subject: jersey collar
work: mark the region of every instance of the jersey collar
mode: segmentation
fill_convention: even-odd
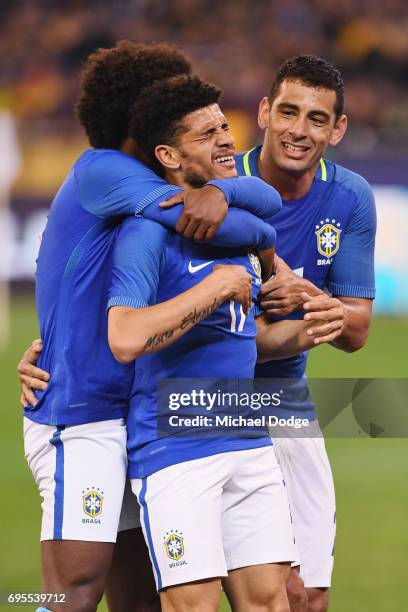
[[[244,174],[247,176],[255,176],[260,178],[258,168],[258,159],[262,146],[263,145],[259,145],[249,150],[243,155],[242,159]],[[323,158],[321,158],[318,166],[316,172],[315,179],[319,179],[323,181],[323,182],[327,182],[328,174],[327,164]]]

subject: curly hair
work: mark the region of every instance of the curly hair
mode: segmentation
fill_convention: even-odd
[[[148,157],[151,162],[157,166],[155,155],[155,147],[160,144],[166,144],[171,145],[184,129],[182,120],[185,115],[210,105],[218,103],[222,92],[218,86],[204,81],[195,75],[181,75],[159,81],[144,90],[132,108],[130,123],[130,134],[137,142],[140,148]]]
[[[125,40],[118,42],[113,48],[96,50],[90,55],[81,73],[81,86],[76,108],[77,116],[87,135],[92,147],[119,149],[129,134],[130,109],[142,90],[158,80],[181,74],[190,74],[192,69],[189,61],[176,46],[168,44],[138,44]]]
[[[312,87],[329,89],[335,92],[336,96],[336,100],[334,108],[337,121],[343,113],[344,109],[344,83],[340,71],[327,61],[314,55],[300,55],[285,61],[279,68],[271,87],[269,97],[271,103],[277,95],[282,82],[286,80],[298,81]]]

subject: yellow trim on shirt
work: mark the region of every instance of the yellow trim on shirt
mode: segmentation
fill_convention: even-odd
[[[324,160],[321,157],[320,161],[321,173],[321,180],[323,181],[327,181],[327,168]]]
[[[251,176],[251,172],[249,162],[249,157],[250,153],[257,147],[255,147],[247,151],[243,157],[243,165],[244,171],[246,176]]]

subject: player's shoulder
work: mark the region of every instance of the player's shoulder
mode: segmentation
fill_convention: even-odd
[[[324,160],[327,167],[327,174],[330,176],[333,183],[346,190],[358,200],[362,198],[371,197],[372,192],[372,188],[368,181],[363,176],[341,165],[329,160]]]
[[[171,231],[164,226],[157,222],[149,219],[137,216],[128,216],[121,222],[116,240],[130,242],[131,241],[133,245],[137,244],[139,249],[143,246],[143,248],[147,248],[158,251],[162,250],[167,244],[171,235]]]
[[[112,177],[118,174],[123,175],[134,174],[135,172],[150,173],[151,171],[139,161],[132,157],[118,150],[110,149],[88,149],[78,158],[73,167],[76,173],[87,178],[95,178],[100,179],[104,177]]]
[[[121,223],[119,230],[122,232],[131,232],[143,234],[145,236],[154,236],[158,235],[163,236],[170,234],[170,230],[163,225],[155,221],[139,216],[134,215],[125,217]]]

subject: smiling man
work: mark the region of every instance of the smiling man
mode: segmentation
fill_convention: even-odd
[[[285,590],[290,561],[296,557],[286,492],[266,427],[250,431],[244,427],[228,432],[186,426],[181,434],[163,426],[158,383],[165,379],[193,379],[252,378],[257,356],[256,337],[257,329],[252,302],[259,293],[261,269],[256,253],[243,249],[217,248],[184,240],[156,224],[133,218],[123,223],[116,242],[109,306],[109,343],[116,357],[123,362],[136,359],[134,381],[127,424],[129,476],[141,507],[141,520],[164,612],[193,610],[215,612],[219,609],[221,580],[234,611],[261,610],[272,612],[290,611]],[[182,76],[153,84],[135,106],[131,123],[131,133],[148,159],[158,164],[166,179],[181,187],[199,187],[211,178],[235,176],[234,145],[227,122],[218,105],[220,89],[195,77]],[[218,268],[240,265],[252,281],[252,293],[249,307],[239,305],[235,298],[225,299],[222,293],[208,294],[207,301],[194,308],[190,300],[191,292],[213,280]],[[313,342],[306,332],[307,324],[303,321],[285,321],[275,326],[302,332],[293,336],[305,346]],[[280,198],[271,187],[271,213],[280,209]],[[269,330],[263,326],[260,330],[267,353]],[[144,254],[143,258],[134,258],[135,243]],[[240,407],[240,416],[255,414],[248,407],[248,414]]]
[[[148,215],[153,206],[153,217],[163,222],[173,214],[172,228],[176,225],[188,237],[209,238],[219,227],[215,241],[220,240],[233,215],[232,208],[220,228],[227,206],[222,190],[227,184],[236,195],[244,181],[244,201],[251,200],[257,212],[263,198],[254,193],[254,183],[269,194],[270,188],[258,179],[227,179],[190,192],[197,211],[197,197],[204,192],[204,198],[198,206],[198,218],[190,215],[174,219],[174,208],[164,210],[158,206],[162,199],[177,192],[177,200],[184,197],[174,185],[168,185],[143,163],[144,159],[136,143],[129,135],[130,110],[142,89],[158,79],[190,72],[191,66],[181,52],[169,45],[145,45],[122,41],[111,49],[99,49],[90,56],[83,69],[77,111],[91,146],[75,163],[53,201],[39,251],[36,275],[36,293],[37,311],[44,348],[38,364],[50,372],[49,385],[42,384],[32,406],[25,405],[24,434],[26,457],[43,500],[41,540],[42,564],[42,588],[47,592],[65,592],[72,612],[95,611],[103,592],[114,552],[126,478],[126,417],[134,369],[117,363],[109,350],[107,335],[106,294],[110,279],[112,250],[120,221],[126,216]],[[121,568],[110,581],[109,599],[115,612],[146,605],[148,577],[142,571],[125,580],[126,564],[113,562]],[[252,218],[254,233],[247,246],[254,246],[274,232],[269,225],[242,210],[238,211],[238,225],[244,213],[246,234]],[[127,516],[121,525],[123,542],[137,539],[144,549],[136,516]],[[242,246],[241,233],[234,222],[229,235],[235,245]],[[123,549],[120,545],[115,552],[115,560]],[[216,221],[206,218],[213,210]]]
[[[342,77],[337,69],[325,60],[312,56],[299,56],[285,62],[278,71],[270,89],[270,94],[261,100],[259,112],[259,126],[264,132],[263,144],[237,157],[239,174],[258,176],[276,188],[282,196],[283,208],[273,219],[277,232],[277,253],[281,258],[275,276],[261,288],[261,306],[271,315],[278,318],[301,318],[302,290],[315,295],[326,289],[336,298],[323,298],[322,311],[304,315],[306,319],[320,321],[328,333],[341,326],[341,334],[331,345],[349,352],[360,349],[367,339],[371,318],[372,301],[374,297],[374,245],[376,225],[375,206],[371,188],[362,177],[324,158],[328,145],[336,146],[342,139],[347,127],[347,118],[344,112],[344,89]],[[288,414],[309,418],[315,437],[301,438],[291,437],[274,439],[274,445],[283,473],[291,505],[296,541],[300,554],[300,574],[306,587],[307,601],[299,575],[293,570],[288,586],[292,611],[326,612],[328,605],[328,589],[331,583],[335,532],[335,497],[331,470],[314,407],[306,390],[306,353],[301,353],[291,358],[257,365],[256,374],[257,378],[295,378],[303,381],[305,402],[296,406],[289,406]]]

